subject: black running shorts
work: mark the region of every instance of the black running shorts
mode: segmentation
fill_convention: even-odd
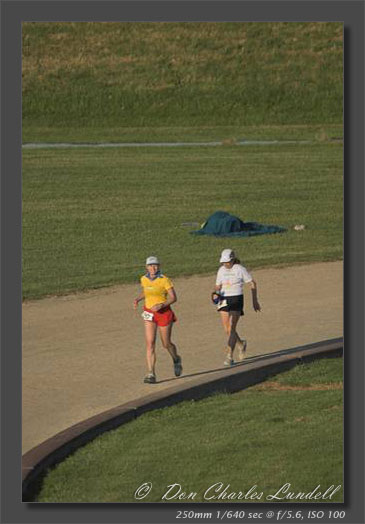
[[[218,311],[227,311],[225,312],[235,311],[240,312],[240,316],[244,315],[243,306],[244,308],[244,299],[243,295],[239,295],[235,296],[231,296],[223,297],[221,302],[218,306]],[[226,301],[226,305],[223,305],[225,302]],[[220,307],[221,305],[224,307]]]

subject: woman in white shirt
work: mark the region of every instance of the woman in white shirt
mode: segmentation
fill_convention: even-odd
[[[212,295],[214,302],[217,303],[217,310],[219,311],[224,329],[228,337],[226,352],[226,357],[224,363],[225,366],[230,366],[234,364],[233,355],[236,344],[239,349],[238,360],[241,361],[244,359],[247,346],[247,341],[239,337],[236,328],[239,319],[243,314],[244,301],[243,288],[244,284],[250,284],[252,295],[252,301],[253,309],[257,312],[262,311],[257,296],[257,286],[251,275],[236,257],[235,253],[230,249],[226,249],[222,251],[220,259],[221,266],[218,271],[216,281],[215,289]]]

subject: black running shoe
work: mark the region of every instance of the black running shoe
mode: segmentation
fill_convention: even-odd
[[[180,356],[177,356],[176,360],[174,362],[174,372],[176,377],[180,376],[182,372],[182,360]]]

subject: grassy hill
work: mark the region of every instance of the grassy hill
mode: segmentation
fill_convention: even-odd
[[[196,238],[183,223],[203,223],[215,210],[225,210],[247,221],[281,225],[289,229],[285,234],[232,240],[229,246],[244,254],[249,268],[341,259],[343,246],[342,199],[343,150],[341,140],[331,140],[342,136],[342,23],[31,23],[23,23],[23,142],[137,142],[222,140],[221,147],[75,149],[23,150],[23,291],[25,299],[138,280],[146,255],[156,252],[174,277],[215,271],[218,254],[228,244],[225,238]],[[236,139],[308,140],[308,143],[236,146]],[[306,229],[299,234],[292,229],[294,224],[306,224]]]
[[[343,28],[341,23],[84,23],[28,23],[23,23],[23,137],[25,141],[48,140],[57,129],[56,139],[90,139],[90,129],[92,139],[103,139],[103,133],[112,127],[114,139],[118,139],[119,130],[124,130],[124,139],[128,139],[126,128],[164,127],[183,128],[189,127],[212,128],[224,126],[303,125],[330,125],[342,123]],[[173,135],[177,140],[180,135],[175,129]]]

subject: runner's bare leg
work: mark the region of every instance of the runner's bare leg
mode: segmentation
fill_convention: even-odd
[[[154,322],[148,321],[144,321],[145,327],[146,351],[146,355],[148,371],[149,373],[153,373],[155,375],[156,354],[155,350],[156,340],[157,326]]]
[[[169,352],[174,362],[176,360],[177,356],[177,350],[175,344],[171,341],[171,337],[172,327],[173,323],[172,322],[167,326],[159,326],[159,331],[163,347]]]

